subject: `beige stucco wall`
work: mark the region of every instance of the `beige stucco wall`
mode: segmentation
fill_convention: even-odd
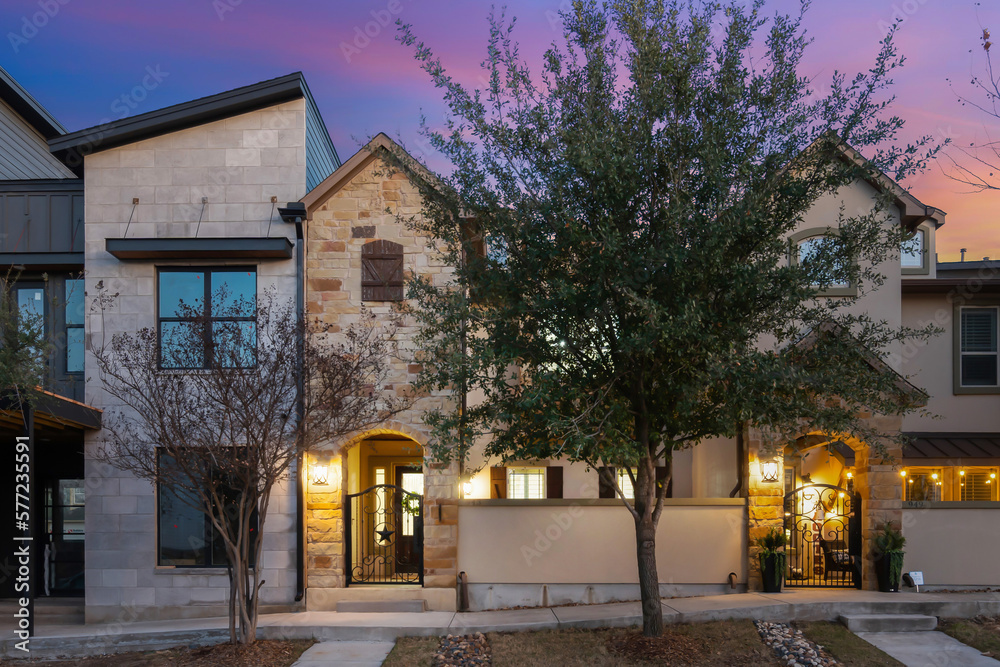
[[[198,237],[264,236],[273,210],[272,195],[280,205],[305,195],[305,104],[297,100],[86,156],[85,215],[86,290],[90,298],[96,296],[98,282],[118,298],[105,314],[91,313],[86,320],[88,347],[119,332],[134,332],[143,327],[156,327],[156,266],[217,266],[235,262],[209,261],[120,261],[105,251],[105,239],[128,237],[195,237],[204,197],[208,199]],[[88,621],[117,620],[126,606],[132,618],[162,618],[225,615],[228,580],[224,569],[177,569],[156,567],[156,500],[151,485],[92,460],[102,434],[87,434],[85,458],[87,504],[86,521],[86,596]],[[296,507],[293,483],[283,483],[273,492],[264,534],[262,603],[290,607],[295,594],[294,533]],[[295,263],[293,259],[257,263],[258,293],[272,285],[283,300],[295,298]],[[93,355],[87,352],[87,404],[106,409],[114,407],[101,388]],[[282,223],[275,212],[269,235],[294,239],[294,227]],[[133,214],[132,198],[140,199]]]
[[[638,582],[633,519],[625,508],[616,503],[597,505],[558,503],[542,503],[534,505],[464,504],[459,507],[459,562],[472,584],[569,583],[617,584]],[[724,505],[669,505],[663,510],[657,532],[657,560],[660,582],[674,584],[724,584],[730,572],[735,572],[741,582],[745,580],[745,507],[741,498]]]
[[[1000,550],[1000,508],[980,509],[937,508],[933,509],[903,509],[903,533],[907,540],[905,548],[904,571],[922,571],[926,586],[964,586],[993,587],[1000,586],[1000,561],[995,557]]]

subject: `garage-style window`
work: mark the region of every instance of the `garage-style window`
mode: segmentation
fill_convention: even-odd
[[[256,363],[256,268],[160,268],[158,285],[158,328],[160,344],[160,367],[167,369],[205,369],[217,364],[226,367],[250,367]]]

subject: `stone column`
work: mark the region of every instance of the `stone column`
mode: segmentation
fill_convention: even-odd
[[[424,520],[424,588],[455,588],[457,581],[458,501],[459,476],[457,463],[443,464],[426,457],[424,465],[425,475]]]
[[[902,448],[895,444],[886,452],[891,461],[873,457],[869,445],[863,444],[856,449],[855,470],[855,489],[861,497],[862,507],[861,526],[863,539],[862,546],[863,567],[862,572],[863,588],[867,590],[877,590],[872,554],[875,536],[886,522],[891,522],[896,529],[901,529],[902,515],[902,488],[899,473],[902,457]],[[886,433],[899,433],[902,418],[877,416],[869,418],[880,431]]]
[[[343,500],[341,490],[346,486],[346,458],[337,455],[330,458],[328,485],[314,485],[307,469],[306,506],[307,566],[306,571],[308,588],[343,588],[345,583]],[[308,460],[315,461],[315,455],[309,455]]]
[[[762,457],[766,460],[774,457],[762,453],[763,441],[759,432],[751,427],[747,441],[748,458],[747,497],[747,559],[748,590],[762,590],[762,581],[759,562],[760,548],[754,544],[757,539],[767,534],[772,528],[783,529],[784,523],[783,511],[784,493],[782,482],[783,465],[781,454],[777,455],[779,474],[779,480],[775,482],[766,482],[762,480],[760,464]]]

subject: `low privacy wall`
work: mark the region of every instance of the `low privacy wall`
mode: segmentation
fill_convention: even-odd
[[[634,584],[638,582],[634,525],[630,513],[617,501],[587,500],[544,500],[540,501],[466,500],[459,508],[458,568],[466,572],[470,584]],[[741,499],[671,499],[664,508],[658,526],[656,551],[660,583],[671,585],[725,585],[730,572],[735,572],[740,582],[745,582],[746,534],[745,501]]]
[[[928,503],[903,510],[903,533],[906,538],[904,571],[922,571],[926,586],[989,587],[1000,586],[1000,562],[996,559],[1000,549],[1000,503]]]

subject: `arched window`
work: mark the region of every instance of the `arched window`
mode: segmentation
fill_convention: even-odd
[[[362,249],[362,301],[400,301],[404,299],[403,248],[400,244],[385,240],[376,240],[365,244]]]
[[[832,228],[812,228],[795,233],[789,238],[792,264],[799,264],[806,266],[816,258],[823,257],[823,267],[829,271],[817,275],[817,284],[823,285],[822,296],[853,296],[857,294],[856,287],[850,281],[848,267],[843,264],[842,260],[834,259],[840,250],[837,246],[838,229]]]

